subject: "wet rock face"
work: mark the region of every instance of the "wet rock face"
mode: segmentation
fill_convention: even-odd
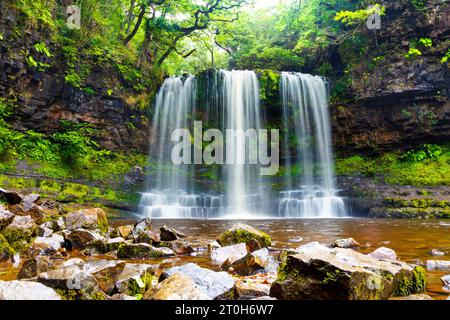
[[[191,279],[195,283],[196,287],[211,299],[224,299],[229,298],[234,295],[235,281],[227,272],[216,272],[208,269],[202,268],[193,263],[189,263],[182,266],[175,267],[165,270],[160,276],[159,280],[162,281],[177,273],[179,273]]]
[[[348,152],[371,152],[375,149],[381,151],[412,148],[421,143],[448,140],[450,136],[450,125],[448,119],[450,112],[450,70],[446,64],[439,61],[448,49],[447,41],[450,30],[450,8],[429,0],[423,12],[415,10],[409,1],[388,1],[382,4],[386,6],[386,14],[383,18],[383,26],[377,38],[379,53],[380,62],[375,63],[369,68],[367,61],[355,66],[349,75],[352,80],[349,89],[353,100],[343,103],[339,101],[331,109],[335,147]],[[422,55],[414,59],[406,59],[405,55],[410,47],[410,40],[428,36],[433,42],[432,48],[420,48]],[[373,37],[369,37],[369,49],[377,50]],[[346,56],[339,59],[346,61]]]
[[[422,267],[415,267],[401,262],[379,260],[352,250],[337,248],[331,249],[317,243],[311,243],[297,248],[298,254],[288,256],[285,263],[281,265],[278,271],[278,277],[271,287],[270,295],[280,299],[308,299],[355,300],[383,300],[395,295],[405,296],[413,293],[422,292],[425,288],[425,273]]]

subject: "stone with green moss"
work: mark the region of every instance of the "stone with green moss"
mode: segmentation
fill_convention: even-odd
[[[298,248],[298,253],[287,257],[286,261],[280,265],[276,281],[271,286],[270,295],[279,299],[306,300],[314,299],[323,300],[383,300],[395,295],[406,295],[423,292],[425,287],[425,273],[422,267],[415,267],[403,262],[380,260],[353,250],[338,248],[332,249],[317,243],[311,243]]]
[[[217,240],[221,246],[228,246],[241,243],[248,243],[253,240],[257,241],[261,248],[265,247],[269,247],[271,244],[271,237],[266,233],[248,225],[242,224],[236,224],[231,228],[220,235]]]
[[[12,255],[13,257],[14,252],[13,248],[10,246],[8,242],[2,234],[0,234],[0,261],[5,261],[11,259]]]
[[[117,280],[115,284],[116,289],[119,293],[128,295],[135,296],[139,294],[143,295],[152,285],[152,281],[155,279],[154,276],[155,272],[151,266],[146,264],[132,264],[128,263]]]
[[[85,209],[72,212],[66,215],[65,220],[68,230],[73,230],[81,228],[88,230],[93,230],[98,229],[102,232],[107,232],[109,227],[106,214],[104,210],[100,208],[92,208],[90,209]]]
[[[164,247],[157,248],[150,245],[146,243],[141,243],[137,244],[123,244],[119,246],[117,254],[118,258],[125,259],[137,259],[141,260],[146,259],[167,257],[175,255],[172,249]]]
[[[22,252],[26,250],[30,244],[31,240],[37,235],[37,226],[33,220],[30,216],[15,216],[13,220],[2,232],[5,238],[14,250],[16,252]]]

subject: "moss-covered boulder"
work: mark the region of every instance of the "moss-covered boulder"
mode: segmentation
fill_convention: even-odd
[[[338,248],[332,249],[315,242],[297,248],[298,253],[287,257],[286,261],[279,266],[277,279],[271,286],[270,295],[279,299],[308,300],[386,300],[392,296],[404,296],[425,291],[425,270],[421,267],[417,267],[398,261],[385,261],[347,249]]]
[[[31,241],[37,234],[38,227],[30,216],[15,216],[13,220],[2,232],[4,236],[13,249],[17,252],[21,252],[25,250],[29,245]]]
[[[261,248],[264,247],[269,247],[271,244],[271,240],[270,236],[266,233],[256,229],[251,226],[244,224],[236,224],[231,228],[220,235],[217,240],[221,246],[228,246],[236,244],[243,243],[249,244],[250,241],[254,240],[258,242]]]
[[[98,229],[102,232],[108,232],[108,226],[107,216],[104,210],[100,208],[93,208],[87,209],[80,210],[66,214],[65,221],[68,230],[73,230],[81,228],[88,230],[94,230]]]
[[[132,264],[128,263],[125,267],[117,280],[115,284],[116,289],[119,293],[128,295],[133,296],[140,294],[144,294],[151,286],[153,280],[156,280],[154,276],[155,272],[151,266],[147,264]]]
[[[141,243],[137,244],[123,244],[119,246],[117,254],[118,258],[127,259],[137,259],[141,260],[146,259],[166,257],[173,256],[175,255],[174,251],[168,248],[164,247],[157,248],[150,245],[146,243]]]
[[[7,210],[1,205],[0,206],[0,231],[1,231],[12,222],[15,216],[15,215]]]
[[[14,251],[12,247],[10,246],[8,242],[2,234],[0,234],[0,261],[5,261],[11,259],[14,253]]]
[[[121,237],[115,237],[117,238],[103,239],[97,239],[92,241],[87,244],[88,249],[92,249],[97,253],[104,254],[117,250],[120,246],[120,245],[125,243],[125,239]]]

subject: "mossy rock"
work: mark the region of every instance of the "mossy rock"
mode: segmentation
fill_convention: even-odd
[[[89,209],[85,209],[72,212],[66,215],[65,220],[68,229],[73,230],[81,228],[88,230],[92,230],[97,229],[104,233],[108,231],[109,226],[108,223],[107,216],[104,210],[100,208],[93,208]]]
[[[164,247],[157,248],[145,243],[141,243],[137,244],[123,244],[119,246],[117,254],[118,258],[123,259],[143,259],[160,258],[174,255],[174,253],[171,249]]]
[[[379,260],[352,250],[338,248],[332,249],[316,243],[310,243],[298,249],[298,254],[288,256],[285,262],[279,266],[277,278],[271,285],[270,295],[279,299],[309,300],[384,300],[396,295],[406,295],[423,292],[425,288],[425,270],[421,267],[415,267],[403,262]]]
[[[37,227],[31,217],[27,216],[16,216],[11,224],[6,227],[2,232],[4,237],[10,245],[14,250],[16,252],[22,252],[26,250],[29,246],[32,240],[37,234]]]
[[[266,233],[262,231],[256,229],[248,225],[242,224],[236,224],[231,228],[220,235],[217,240],[221,246],[228,246],[241,243],[248,243],[253,240],[257,241],[261,248],[265,247],[269,247],[271,244],[271,237]]]
[[[14,252],[13,248],[11,247],[5,237],[1,234],[0,235],[0,261],[4,261],[9,259],[13,256]]]

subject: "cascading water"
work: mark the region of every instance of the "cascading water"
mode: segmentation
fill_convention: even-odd
[[[221,71],[210,72],[203,78],[189,77],[173,77],[166,79],[156,98],[151,135],[151,163],[155,164],[156,172],[148,181],[147,192],[143,193],[140,205],[141,211],[145,216],[156,218],[207,218],[285,217],[337,217],[345,215],[344,203],[335,190],[332,157],[326,83],[322,78],[296,73],[282,73],[280,86],[284,124],[296,130],[286,129],[297,141],[296,148],[290,149],[292,142],[289,136],[285,134],[283,146],[286,171],[292,171],[299,164],[302,174],[298,176],[288,174],[283,177],[283,184],[286,191],[280,193],[280,197],[273,197],[270,183],[263,182],[259,165],[247,163],[252,149],[245,137],[234,138],[231,150],[229,138],[225,138],[226,150],[225,163],[210,170],[198,165],[174,165],[171,158],[172,147],[171,134],[176,129],[192,129],[195,121],[204,121],[209,128],[218,128],[224,133],[229,129],[243,133],[248,129],[266,129],[265,113],[260,106],[260,90],[257,75],[252,71]],[[205,170],[215,177],[206,179],[214,180],[214,186],[203,183]],[[228,163],[230,152],[235,162]]]
[[[281,91],[283,114],[283,120],[286,125],[292,121],[295,128],[294,143],[297,147],[293,150],[290,149],[291,141],[289,134],[285,134],[284,145],[286,163],[285,166],[287,171],[293,171],[292,159],[298,159],[296,163],[301,171],[301,175],[295,176],[288,174],[286,180],[286,185],[289,190],[280,193],[281,198],[278,209],[278,215],[284,217],[339,217],[347,215],[343,199],[338,197],[334,182],[333,161],[331,143],[331,129],[329,121],[327,84],[323,78],[306,74],[282,72],[281,77]]]
[[[152,187],[146,186],[152,191],[143,193],[140,206],[146,216],[157,218],[205,217],[218,215],[224,198],[220,195],[198,194],[193,193],[193,187],[194,165],[175,165],[171,160],[171,134],[175,129],[191,127],[190,119],[196,110],[196,80],[194,76],[184,77],[173,77],[166,79],[156,98],[155,109],[152,128],[151,154],[156,158],[151,160],[157,163],[157,173],[153,181],[149,182]]]
[[[258,130],[262,128],[263,118],[260,110],[259,85],[257,75],[252,71],[226,71],[222,70],[223,82],[223,112],[226,116],[226,122],[223,126],[227,129],[231,129],[238,133],[242,133],[250,129]],[[250,165],[246,161],[250,147],[245,137],[235,138],[233,151],[235,163],[224,167],[227,173],[227,192],[228,214],[237,217],[242,217],[261,213],[260,204],[264,198],[263,185],[258,165]],[[230,141],[226,140],[227,146]]]

